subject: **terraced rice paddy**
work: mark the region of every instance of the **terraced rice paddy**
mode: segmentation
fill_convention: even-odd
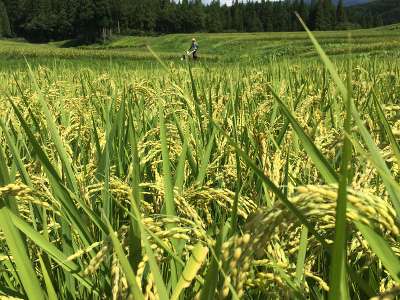
[[[45,64],[30,57],[31,71],[23,61],[15,67],[5,64],[0,74],[0,295],[25,299],[326,299],[366,299],[382,294],[395,297],[400,281],[399,215],[400,211],[400,61],[396,50],[383,53],[337,57],[332,63],[324,57],[319,59],[317,50],[309,45],[316,57],[269,58],[229,62],[180,63],[163,58],[164,66],[157,62],[110,62],[98,60],[84,64],[50,60]],[[73,50],[85,60],[85,52]]]

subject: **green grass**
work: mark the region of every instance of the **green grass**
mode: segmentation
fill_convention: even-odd
[[[205,60],[212,61],[218,60],[226,62],[230,61],[234,62],[238,60],[259,61],[278,57],[315,57],[316,53],[305,32],[280,32],[278,33],[229,33],[213,34],[199,33],[190,35],[186,34],[174,34],[155,37],[117,37],[113,40],[104,44],[93,45],[76,48],[63,48],[66,42],[55,42],[47,44],[34,45],[20,41],[6,40],[0,41],[0,55],[8,59],[15,58],[19,59],[23,56],[34,58],[78,59],[86,60],[91,59],[136,60],[150,60],[154,57],[146,50],[148,45],[164,60],[178,60],[189,46],[192,35],[199,40],[201,57]],[[400,46],[398,24],[374,29],[346,31],[315,32],[315,36],[329,55],[342,55],[347,53],[351,47],[353,54],[379,54],[396,53]],[[352,36],[349,42],[348,35]]]
[[[366,299],[384,293],[397,296],[399,283],[400,143],[400,70],[398,36],[388,29],[352,31],[354,52],[348,54],[347,32],[315,33],[315,37],[306,33],[240,34],[198,34],[204,59],[196,63],[174,60],[191,36],[175,35],[156,37],[125,37],[105,45],[70,49],[60,48],[60,43],[33,45],[15,41],[2,41],[4,56],[13,59],[0,61],[0,235],[0,295],[26,299],[151,299]],[[149,45],[163,65],[145,48]],[[18,55],[25,55],[30,66]],[[268,47],[268,55],[260,57]]]

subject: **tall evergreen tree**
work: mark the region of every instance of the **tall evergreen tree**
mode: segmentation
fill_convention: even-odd
[[[156,30],[161,33],[170,33],[177,32],[181,31],[180,22],[179,22],[177,6],[175,3],[168,0],[165,0],[160,2],[160,6],[159,13],[157,17],[156,26]]]
[[[9,20],[11,30],[12,34],[20,34],[20,27],[23,22],[24,22],[25,16],[25,11],[24,6],[27,5],[27,1],[21,0],[3,0],[3,2],[6,7],[7,12]]]
[[[277,2],[273,7],[274,23],[273,27],[275,32],[276,31],[289,31],[290,29],[290,13],[287,8],[288,8],[287,4],[283,2]]]
[[[245,8],[244,13],[244,17],[245,31],[250,32],[258,32],[263,31],[263,25],[258,15],[256,8],[256,4],[252,3],[244,7]]]
[[[207,14],[206,21],[207,27],[207,31],[210,32],[221,32],[223,29],[223,16],[222,11],[220,5],[220,1],[218,0],[213,0],[207,8],[206,10]]]
[[[320,0],[323,2],[323,6],[325,22],[325,28],[322,29],[324,30],[331,30],[333,29],[336,22],[336,10],[331,0]]]
[[[201,1],[202,0],[195,0],[189,5],[190,9],[189,11],[191,23],[190,25],[191,29],[190,31],[192,32],[196,32],[203,31],[205,28],[205,24],[206,16],[204,8],[204,6]],[[219,13],[219,10],[220,6],[219,1],[215,4],[218,5],[217,15],[220,19]],[[219,32],[222,28],[222,25],[219,29]]]
[[[228,31],[232,29],[232,17],[230,7],[229,8],[226,4],[221,7],[222,18],[223,26],[223,30]]]
[[[235,0],[235,2],[232,7],[232,21],[233,29],[239,32],[242,32],[244,29],[243,10],[243,4],[238,2],[238,0]]]
[[[260,11],[261,19],[261,23],[262,21],[264,31],[271,32],[274,30],[273,27],[273,7],[272,3],[268,0],[267,1],[263,0],[262,0],[261,5],[261,13]]]
[[[339,0],[337,7],[336,14],[336,23],[338,24],[345,23],[347,20],[347,18],[345,10],[343,4],[343,0]]]
[[[0,36],[6,37],[10,37],[11,35],[11,29],[7,11],[5,4],[1,1],[0,2]]]
[[[332,4],[331,0],[318,0],[314,5],[313,3],[312,10],[310,16],[310,27],[314,30],[331,30],[335,23],[335,10]]]
[[[60,13],[55,11],[51,0],[40,0],[33,2],[29,2],[32,8],[27,15],[27,19],[23,26],[23,33],[25,37],[29,40],[39,42],[43,42],[48,41],[54,39],[56,35],[55,32],[57,27],[58,15],[56,14]]]
[[[306,5],[304,1],[305,0],[300,0],[297,7],[297,11],[299,15],[304,22],[307,22],[309,18],[309,6]],[[296,20],[296,30],[303,30],[303,27],[299,21],[300,20]]]
[[[88,42],[94,42],[98,38],[99,34],[97,26],[96,17],[96,13],[94,0],[78,0],[79,5],[79,9],[77,12],[76,20],[75,24],[77,33],[77,37],[83,41]]]
[[[103,39],[104,40],[111,36],[112,34],[111,27],[112,29],[112,22],[111,5],[110,0],[95,0],[95,9],[96,29],[96,33],[100,35]]]

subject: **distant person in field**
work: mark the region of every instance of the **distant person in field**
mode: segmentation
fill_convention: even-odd
[[[191,45],[188,51],[192,54],[193,59],[196,60],[198,58],[197,53],[199,47],[197,42],[195,38],[193,38],[192,41]]]

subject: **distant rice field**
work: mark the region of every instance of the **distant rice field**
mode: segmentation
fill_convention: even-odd
[[[3,59],[20,59],[24,57],[32,59],[45,59],[106,60],[123,60],[138,61],[149,60],[153,58],[147,47],[149,46],[163,59],[169,61],[177,61],[189,46],[190,40],[194,35],[198,39],[200,47],[200,54],[203,61],[224,63],[242,61],[263,63],[266,59],[299,57],[304,58],[318,56],[305,32],[277,32],[275,33],[219,33],[215,34],[199,33],[193,35],[185,34],[175,34],[152,37],[117,37],[105,44],[71,47],[74,41],[54,42],[47,44],[33,45],[22,41],[6,40],[0,41],[0,54]],[[400,46],[400,36],[397,24],[375,29],[367,29],[347,31],[316,32],[315,36],[328,54],[332,56],[343,56],[350,52],[354,55],[361,56],[398,55]]]

